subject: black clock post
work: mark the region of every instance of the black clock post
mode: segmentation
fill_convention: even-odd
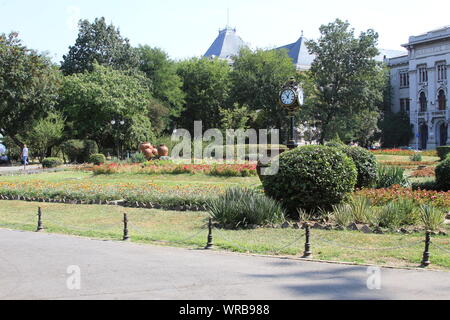
[[[292,78],[284,84],[279,96],[280,105],[287,110],[290,118],[290,127],[289,140],[286,146],[291,150],[297,148],[299,145],[295,138],[295,127],[296,129],[295,120],[295,113],[303,106],[304,102],[304,94],[303,90],[300,85],[296,82],[294,78]]]

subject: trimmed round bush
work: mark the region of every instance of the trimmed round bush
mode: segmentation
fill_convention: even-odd
[[[106,163],[106,159],[105,155],[101,154],[92,154],[89,158],[89,163],[92,163],[96,165],[100,165]]]
[[[437,152],[437,153],[441,160],[441,161],[445,160],[450,153],[450,146],[441,146],[436,148]]]
[[[279,163],[279,172],[273,175],[261,176],[262,182],[267,195],[279,201],[292,213],[296,212],[297,208],[315,211],[320,208],[325,209],[331,209],[332,206],[341,203],[347,194],[353,191],[357,181],[357,172],[356,167],[352,160],[344,153],[337,148],[322,146],[304,146],[284,153],[278,157]]]
[[[439,189],[443,191],[447,191],[450,190],[450,158],[447,158],[447,159],[443,161],[437,166],[435,171],[436,177],[436,184]]]
[[[44,168],[55,168],[60,166],[63,165],[63,161],[61,159],[57,158],[45,158],[42,162],[43,169]]]
[[[344,146],[341,150],[349,157],[352,159],[356,167],[358,173],[357,182],[355,187],[360,189],[372,187],[376,183],[377,179],[377,169],[378,167],[376,157],[369,151],[363,148],[359,147],[352,147]]]

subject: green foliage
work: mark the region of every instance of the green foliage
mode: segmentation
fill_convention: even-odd
[[[430,181],[418,182],[413,182],[412,185],[412,190],[415,191],[420,190],[437,191],[441,191],[437,184],[435,180],[428,180]]]
[[[154,136],[151,120],[149,116],[154,111],[154,107],[159,108],[158,102],[150,95],[149,86],[149,80],[143,75],[138,74],[128,75],[122,72],[98,65],[94,65],[94,69],[91,73],[76,74],[65,77],[61,95],[61,106],[69,124],[69,136],[82,139],[88,138],[99,142],[102,146],[109,145],[112,141],[116,147],[120,145],[133,148],[141,142],[151,140]],[[125,124],[121,126],[111,124],[111,120],[124,120]],[[160,118],[152,116],[152,121]]]
[[[64,163],[63,162],[61,159],[57,158],[46,158],[42,160],[42,164],[43,168],[55,168],[60,166]]]
[[[133,154],[131,158],[131,162],[134,163],[145,163],[147,160],[144,154],[140,152],[136,152],[138,153]]]
[[[437,187],[441,189],[442,191],[446,191],[450,190],[450,158],[447,158],[447,159],[443,161],[437,166],[435,171],[436,175],[436,181]]]
[[[279,169],[278,173],[274,175],[262,176],[261,179],[266,193],[271,197],[283,203],[290,212],[294,212],[299,207],[308,210],[316,210],[319,208],[328,209],[342,201],[348,193],[353,192],[357,179],[357,171],[354,162],[338,149],[324,146],[304,146],[284,153],[279,156]]]
[[[42,161],[50,149],[59,143],[63,135],[65,124],[65,120],[59,112],[51,112],[47,117],[42,119],[38,120],[30,131],[25,134],[25,139],[30,147],[39,158],[41,162]]]
[[[445,219],[446,213],[439,209],[435,207],[428,205],[421,205],[420,210],[420,217],[425,227],[429,230],[434,231],[432,230],[437,230],[441,227],[442,227],[445,221]]]
[[[203,121],[203,129],[220,128],[220,114],[219,110],[227,105],[228,100],[231,87],[230,76],[231,69],[227,62],[219,59],[194,58],[179,63],[177,73],[181,78],[183,82],[183,90],[186,94],[185,103],[185,108],[180,119],[178,121],[178,127],[186,129],[193,133],[194,121]]]
[[[243,130],[249,129],[249,125],[257,116],[256,112],[251,112],[247,106],[241,106],[234,104],[232,108],[220,108],[219,113],[220,111],[221,124],[220,128],[224,130],[229,129],[245,129]]]
[[[423,159],[422,155],[420,153],[416,153],[410,156],[410,160],[413,162],[421,162]]]
[[[105,155],[101,154],[94,154],[90,155],[88,163],[93,163],[95,165],[100,165],[106,163],[106,159]]]
[[[372,219],[372,207],[370,202],[367,198],[363,197],[353,197],[350,202],[350,205],[353,218],[353,222],[360,223],[370,223]]]
[[[350,147],[344,146],[341,150],[349,157],[352,159],[356,166],[358,173],[358,177],[357,181],[356,188],[367,188],[372,187],[376,183],[377,179],[377,166],[378,168],[376,157],[372,153],[367,150],[360,147]]]
[[[234,57],[233,70],[231,74],[232,88],[231,96],[233,100],[232,102],[242,106],[245,105],[252,111],[260,110],[256,123],[251,127],[258,128],[264,128],[274,127],[287,129],[289,125],[285,110],[280,107],[278,101],[278,93],[281,87],[289,78],[297,75],[296,69],[286,51],[282,50],[263,50],[259,49],[255,51],[245,48],[241,50],[240,54]]]
[[[185,94],[182,89],[183,83],[181,79],[177,74],[177,68],[176,63],[169,59],[168,54],[159,48],[152,48],[148,46],[140,46],[137,50],[139,57],[139,69],[151,80],[152,84],[151,91],[154,97],[167,105],[170,112],[170,116],[175,117],[179,117],[184,109],[184,104]]]
[[[325,144],[326,146],[331,147],[342,148],[346,146],[342,141],[340,138],[339,134],[335,134],[337,135],[331,140]]]
[[[410,121],[410,118],[408,114],[404,112],[397,113],[393,113],[389,111],[384,116],[381,122],[380,126],[382,131],[381,140],[382,146],[386,148],[392,148],[409,145],[410,140],[413,136],[413,132]]]
[[[344,227],[346,227],[354,221],[352,205],[345,203],[337,205],[336,205],[331,208],[333,208],[332,219],[337,225]]]
[[[31,124],[45,116],[47,112],[53,108],[57,101],[57,95],[60,82],[60,74],[47,58],[25,47],[19,39],[17,33],[11,33],[10,35],[0,34],[0,134],[4,136],[9,136],[12,141],[18,145],[22,145],[24,141],[20,141],[17,135],[30,129]]]
[[[398,210],[398,205],[394,202],[392,202],[381,208],[379,212],[377,217],[376,224],[380,227],[394,229],[400,227],[402,218],[397,210]]]
[[[218,197],[217,199],[213,199],[208,202],[207,207],[215,221],[225,226],[232,226],[233,228],[242,227],[246,227],[254,225],[263,225],[275,223],[279,223],[284,221],[284,211],[280,204],[261,193],[252,189],[235,187],[227,190],[225,194]]]
[[[138,55],[129,43],[129,40],[121,36],[119,30],[112,25],[108,25],[103,17],[91,23],[87,20],[80,21],[78,37],[74,45],[69,48],[69,53],[62,58],[61,69],[65,75],[70,75],[87,71],[93,71],[96,63],[106,66],[112,67],[119,70],[129,70],[138,67]]]
[[[305,106],[305,114],[310,118],[315,120],[315,125],[319,130],[321,134],[319,141],[322,142],[334,136],[336,132],[349,135],[347,139],[356,141],[365,146],[370,142],[370,138],[377,130],[377,124],[380,113],[379,109],[383,101],[383,91],[388,74],[374,58],[380,53],[377,49],[378,34],[371,29],[361,33],[359,37],[355,37],[354,32],[349,23],[338,19],[332,23],[320,27],[321,37],[316,41],[308,41],[307,46],[310,52],[316,56],[310,71],[316,89],[309,98],[314,102]]]
[[[376,186],[377,189],[389,188],[395,185],[399,185],[403,187],[408,187],[410,184],[408,180],[405,176],[405,171],[402,167],[390,166],[379,165],[378,170]]]
[[[98,154],[98,147],[95,141],[89,140],[68,140],[61,145],[62,150],[64,154],[68,156],[70,162],[75,163],[82,163],[89,162],[91,154]]]
[[[444,161],[450,153],[450,146],[439,146],[441,147],[437,147],[437,150],[436,148],[439,158],[440,156],[441,161]]]

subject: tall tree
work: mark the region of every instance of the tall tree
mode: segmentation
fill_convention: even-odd
[[[316,56],[311,68],[311,73],[316,85],[316,104],[309,104],[310,114],[314,116],[316,126],[320,132],[320,142],[322,143],[336,134],[337,128],[336,124],[346,122],[355,125],[352,121],[357,121],[359,116],[370,111],[379,113],[382,102],[385,79],[385,74],[380,62],[376,62],[375,58],[379,52],[376,47],[379,35],[371,29],[361,33],[359,37],[355,37],[354,32],[349,23],[338,19],[332,23],[320,27],[321,37],[316,41],[308,41],[307,45],[310,53]],[[376,120],[370,122],[376,125]]]
[[[17,33],[12,33],[7,36],[4,34],[0,34],[0,134],[4,136],[8,136],[18,145],[23,144],[18,135],[29,130],[35,120],[36,121],[46,115],[47,111],[51,110],[57,102],[58,96],[58,90],[61,78],[58,70],[50,63],[49,59],[25,47],[19,38]]]
[[[105,146],[119,142],[129,147],[135,147],[141,142],[151,140],[154,136],[151,118],[154,101],[148,86],[148,79],[143,75],[136,74],[130,75],[123,72],[95,64],[92,72],[72,75],[65,78],[61,92],[61,107],[67,119],[71,138],[92,139]],[[120,119],[125,121],[124,125],[118,127]],[[118,120],[115,126],[111,124],[111,120]]]
[[[243,48],[239,55],[234,58],[233,70],[231,74],[232,83],[233,87],[231,95],[234,101],[241,105],[247,105],[250,109],[254,111],[258,110],[258,126],[265,128],[276,128],[281,129],[288,126],[288,120],[287,115],[283,109],[279,106],[278,99],[278,93],[282,85],[291,77],[297,75],[296,69],[286,51],[280,50],[260,50],[252,51],[247,48]]]
[[[185,110],[178,121],[178,126],[193,132],[194,126],[194,121],[203,121],[203,128],[206,130],[212,128],[219,128],[221,124],[220,121],[220,109],[225,107],[229,98],[230,88],[231,90],[230,73],[231,69],[227,62],[219,59],[194,58],[186,61],[180,62],[178,69],[178,74],[183,81],[183,89],[186,94]]]
[[[137,53],[131,46],[128,39],[122,37],[119,30],[115,28],[112,24],[107,25],[104,17],[98,18],[92,23],[87,20],[81,20],[79,23],[79,33],[75,45],[69,48],[69,53],[63,57],[61,64],[61,69],[65,75],[69,75],[86,71],[92,71],[95,62],[101,65],[112,67],[119,70],[127,70],[137,68],[138,64],[138,57]]]
[[[139,67],[141,71],[145,73],[148,78],[152,81],[152,95],[163,103],[167,105],[170,112],[170,117],[179,117],[184,108],[184,104],[185,94],[182,89],[183,83],[181,79],[177,74],[177,67],[174,61],[170,60],[166,52],[158,48],[152,48],[148,46],[141,46],[137,49],[139,56]]]

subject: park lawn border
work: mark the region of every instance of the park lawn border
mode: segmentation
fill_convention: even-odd
[[[421,240],[422,234],[404,235],[389,234],[383,235],[367,235],[359,232],[314,230],[313,234],[319,238],[348,239],[347,246],[360,242],[362,247],[380,246],[389,248],[399,241],[406,241],[414,245],[405,250],[384,250],[374,253],[365,251],[346,250],[313,240],[313,259],[308,259],[314,262],[340,263],[354,265],[361,265],[413,269],[417,268],[423,252],[422,244],[417,240]],[[202,228],[206,220],[206,214],[199,212],[190,212],[194,220],[184,214],[159,210],[131,209],[132,221],[136,223],[143,223],[146,229],[142,234],[136,230],[129,232],[133,243],[196,249],[202,249],[207,241],[207,230]],[[213,231],[215,244],[218,251],[258,256],[265,256],[298,260],[309,260],[296,258],[303,253],[304,237],[300,237],[293,246],[273,255],[273,246],[278,247],[290,241],[285,239],[295,238],[298,231],[290,229],[262,229],[240,231],[219,229],[220,233]],[[51,216],[65,218],[68,224],[63,223],[63,228],[58,228],[58,221],[48,223],[47,233],[55,234],[73,235],[93,239],[101,239],[111,241],[119,241],[121,237],[121,220],[115,216],[113,231],[106,229],[100,229],[106,225],[100,224],[98,230],[77,230],[76,224],[71,224],[78,219],[85,224],[75,213],[82,211],[90,216],[90,212],[83,206],[75,206],[72,212],[58,208],[58,204],[53,204],[57,207],[47,216],[48,222]],[[432,264],[429,270],[450,270],[448,255],[443,254],[436,249],[432,249]],[[35,231],[37,219],[27,213],[28,220],[22,224],[15,218],[2,229]],[[168,225],[159,227],[151,222],[149,227],[145,221],[136,221],[144,212],[166,223],[166,215],[169,215]],[[172,233],[170,227],[177,221],[178,216],[191,224],[182,225],[180,230],[175,228]],[[183,236],[202,230],[195,238],[176,243],[170,241],[179,241]],[[433,237],[439,240],[439,244],[447,247],[450,237]],[[21,206],[25,204],[25,208],[36,208],[30,204],[16,202],[15,210],[22,210]],[[103,206],[93,206],[104,212],[109,212]],[[270,242],[276,238],[281,239],[276,243]],[[116,215],[121,210],[117,210],[112,216]]]

